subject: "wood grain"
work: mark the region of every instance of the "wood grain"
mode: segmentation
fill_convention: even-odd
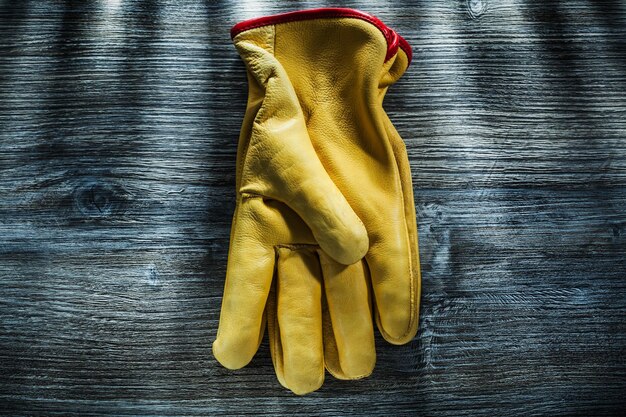
[[[469,0],[383,2],[258,1],[224,2],[158,0],[144,1],[111,0],[107,1],[0,1],[0,411],[7,415],[297,415],[462,416],[618,415],[626,413],[626,7],[622,1]],[[323,389],[307,397],[295,397],[277,384],[265,341],[250,366],[234,373],[219,366],[209,352],[217,327],[233,207],[236,143],[246,99],[245,71],[229,39],[229,28],[239,20],[282,11],[332,5],[354,7],[371,12],[402,34],[414,48],[414,63],[388,96],[385,106],[407,144],[413,174],[423,272],[421,327],[417,339],[405,346],[389,346],[377,335],[378,365],[370,379],[343,383],[328,377]]]

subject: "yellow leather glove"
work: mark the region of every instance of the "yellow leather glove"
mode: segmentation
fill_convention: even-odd
[[[213,345],[214,357],[227,368],[236,369],[247,365],[257,350],[268,322],[271,353],[279,382],[299,395],[319,389],[324,379],[324,366],[339,379],[357,379],[371,374],[375,361],[372,315],[385,339],[394,344],[407,343],[417,332],[420,279],[416,224],[410,171],[404,144],[383,110],[382,101],[387,90],[405,71],[411,59],[409,44],[373,16],[351,9],[316,9],[266,17],[240,23],[232,29],[233,41],[248,70],[249,98],[239,141],[236,179],[237,197],[218,335]]]

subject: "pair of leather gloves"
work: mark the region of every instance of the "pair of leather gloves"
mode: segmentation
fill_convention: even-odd
[[[407,344],[417,333],[420,280],[416,223],[410,170],[404,143],[381,106],[388,87],[401,77],[411,61],[411,50],[407,42],[375,17],[357,10],[332,8],[300,11],[246,21],[235,25],[230,33],[248,72],[249,95],[239,142],[236,173],[237,201],[232,226],[227,274],[217,337],[212,347],[215,358],[227,368],[237,369],[247,365],[256,352],[267,327],[275,371],[281,384],[298,395],[312,392],[322,385],[326,369],[339,379],[358,379],[370,375],[375,365],[374,318],[383,337],[392,344]]]

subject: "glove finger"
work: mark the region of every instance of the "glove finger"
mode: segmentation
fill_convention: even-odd
[[[245,32],[235,38],[237,48],[259,88],[265,90],[263,101],[255,117],[251,130],[251,137],[242,174],[243,178],[255,178],[249,184],[243,184],[241,191],[265,196],[279,200],[290,206],[308,225],[320,246],[337,261],[346,264],[354,263],[365,255],[369,246],[367,232],[362,223],[324,168],[311,142],[298,98],[282,65],[269,51],[245,40]]]
[[[371,299],[367,270],[362,261],[351,265],[345,266],[336,262],[320,250],[318,253],[323,272],[325,293],[324,326],[324,356],[326,367],[333,376],[340,379],[359,379],[370,375],[373,370],[376,360]]]
[[[376,321],[380,332],[387,341],[393,344],[406,344],[415,336],[417,330],[418,292],[417,287],[418,281],[411,264],[411,254],[408,248],[408,234],[406,230],[394,230],[398,228],[389,228],[386,232],[384,240],[373,239],[376,243],[371,247],[366,259],[370,273],[374,296]]]
[[[268,317],[270,334],[270,346],[277,376],[281,384],[299,395],[307,394],[320,388],[324,379],[321,300],[322,294],[322,279],[317,254],[311,249],[294,250],[287,248],[279,248],[278,253],[276,286],[274,296],[275,304],[268,304]]]
[[[388,272],[396,275],[397,281],[408,281],[410,301],[409,315],[406,335],[400,336],[403,324],[395,326],[391,324],[385,324],[380,314],[389,316],[395,314],[390,312],[380,312],[388,307],[383,304],[379,310],[378,323],[386,339],[393,343],[405,343],[415,336],[418,324],[418,317],[421,287],[421,278],[419,260],[418,238],[411,172],[405,144],[386,114],[384,121],[389,141],[392,148],[399,176],[403,202],[404,218],[404,225],[406,229],[406,254],[403,244],[399,249],[400,254],[397,259],[403,261],[397,265],[398,272]],[[372,262],[376,263],[377,253],[384,252],[374,248],[372,252]],[[404,51],[400,49],[398,55],[406,58]],[[401,236],[393,236],[387,242],[392,242]],[[402,272],[399,268],[408,268],[408,271]],[[409,265],[405,267],[407,256]],[[391,299],[395,299],[397,295],[391,295]],[[381,293],[380,300],[384,299]],[[382,330],[388,327],[387,332]],[[378,277],[379,281],[385,279]],[[400,67],[406,67],[403,63]],[[400,321],[406,321],[405,317]],[[398,234],[403,234],[400,230]],[[401,317],[406,315],[401,313]],[[380,259],[379,263],[384,261]]]
[[[244,199],[235,211],[233,223],[227,269],[218,333],[212,347],[215,358],[225,367],[231,369],[238,369],[248,364],[256,352],[262,338],[264,327],[264,310],[272,279],[275,261],[275,253],[273,247],[260,243],[250,232],[256,228],[256,223],[266,209],[261,199]]]
[[[366,216],[371,246],[366,258],[370,273],[374,295],[377,326],[386,340],[394,344],[404,344],[411,340],[417,332],[420,291],[420,277],[416,222],[410,168],[404,143],[386,115],[383,120],[386,132],[393,154],[393,158],[397,168],[397,181],[400,205],[390,204],[385,222],[381,222],[377,216]],[[393,63],[398,63],[399,67],[393,71],[395,78],[399,77],[406,67],[407,61],[405,52],[401,50]]]

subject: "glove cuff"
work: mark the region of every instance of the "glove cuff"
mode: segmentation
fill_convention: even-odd
[[[403,50],[407,56],[409,66],[412,58],[412,50],[408,42],[376,17],[367,13],[355,9],[345,8],[318,8],[314,9],[303,10],[273,15],[247,20],[237,23],[230,31],[232,38],[245,31],[261,27],[296,21],[327,18],[354,18],[363,20],[369,22],[381,31],[387,42],[387,53],[385,58],[385,62],[394,56],[397,52],[399,48]]]

